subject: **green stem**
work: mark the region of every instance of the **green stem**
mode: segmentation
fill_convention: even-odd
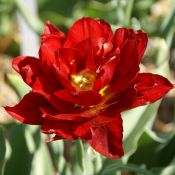
[[[128,2],[126,8],[126,14],[124,24],[127,28],[128,27],[130,26],[130,21],[132,13],[133,8],[134,0],[128,0]]]
[[[23,16],[27,23],[35,32],[40,34],[42,31],[44,26],[42,22],[41,22],[39,18],[31,14],[31,12],[29,10],[24,4],[21,0],[15,0],[15,4],[17,8],[20,12],[22,16]]]

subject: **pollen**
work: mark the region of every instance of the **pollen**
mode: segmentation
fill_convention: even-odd
[[[91,90],[93,87],[95,81],[96,75],[94,72],[88,70],[84,70],[82,71],[81,71],[77,74],[76,75],[72,75],[71,78],[72,85],[76,88],[80,90]]]

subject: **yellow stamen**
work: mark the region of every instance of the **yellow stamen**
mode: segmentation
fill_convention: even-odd
[[[84,70],[78,73],[79,74],[73,75],[71,76],[72,84],[75,87],[80,90],[91,90],[94,84],[95,78],[96,78],[96,74],[93,72],[88,70]]]
[[[103,87],[99,92],[103,97],[105,95],[105,91],[109,88],[109,85],[107,85]]]

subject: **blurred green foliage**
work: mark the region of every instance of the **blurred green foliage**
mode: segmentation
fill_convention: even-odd
[[[0,131],[0,174],[5,175],[36,175],[40,174],[45,175],[57,174],[64,175],[120,175],[123,171],[128,175],[175,175],[175,130],[173,129],[170,133],[161,135],[152,130],[160,101],[151,105],[134,109],[123,113],[124,133],[124,140],[125,156],[121,159],[116,160],[104,158],[79,140],[75,142],[67,144],[71,147],[66,148],[64,141],[58,141],[51,143],[45,143],[46,136],[40,134],[39,127],[27,126],[13,122],[1,124]],[[173,62],[173,56],[169,58],[169,53],[175,52],[175,2],[172,0],[82,0],[37,0],[39,15],[37,18],[31,15],[27,10],[27,5],[20,0],[0,0],[0,36],[3,44],[0,43],[0,52],[13,56],[18,54],[20,45],[19,40],[15,37],[17,33],[17,21],[15,17],[16,10],[19,10],[30,26],[35,32],[40,33],[45,20],[49,20],[65,32],[77,18],[88,16],[107,19],[114,30],[120,26],[130,27],[136,29],[142,29],[146,31],[150,37],[150,42],[148,46],[148,50],[143,60],[145,67],[148,63],[155,67],[153,71],[166,76],[169,76],[169,61]],[[19,77],[13,74],[8,74],[7,79],[15,90],[21,99],[30,89],[23,83]],[[5,42],[10,37],[10,41],[5,48]]]

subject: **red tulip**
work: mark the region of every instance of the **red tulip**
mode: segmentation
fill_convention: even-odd
[[[22,56],[16,57],[13,61],[13,68],[21,75],[23,79],[32,89],[15,107],[5,107],[6,111],[14,118],[24,123],[28,124],[41,125],[41,132],[48,134],[56,134],[52,140],[63,139],[75,139],[80,138],[85,140],[98,152],[105,156],[112,158],[116,158],[121,157],[124,153],[122,145],[122,125],[121,112],[132,108],[154,102],[160,98],[174,87],[167,79],[159,75],[148,73],[139,73],[139,65],[147,44],[147,34],[140,30],[135,32],[133,29],[119,28],[113,33],[109,24],[103,20],[97,20],[87,17],[76,21],[66,35],[49,22],[47,22],[45,28],[39,52],[39,59],[27,56]]]

